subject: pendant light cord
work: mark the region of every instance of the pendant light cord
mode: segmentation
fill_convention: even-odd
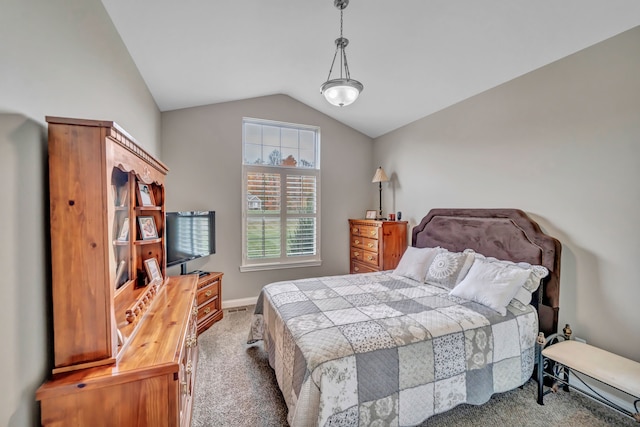
[[[350,81],[350,74],[347,61],[346,53],[344,48],[349,41],[343,37],[343,10],[341,7],[340,12],[340,37],[336,41],[336,48],[332,62],[327,79],[328,82],[331,78],[332,72],[338,52],[339,51],[341,52],[340,61],[340,77],[342,80],[343,74],[343,68],[344,70],[346,79]]]

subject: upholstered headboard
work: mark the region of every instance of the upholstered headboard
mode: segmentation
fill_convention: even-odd
[[[547,335],[557,332],[558,324],[561,244],[558,240],[543,233],[538,224],[522,211],[515,209],[432,209],[412,231],[412,247],[433,247],[438,246],[458,252],[468,248],[484,255],[499,259],[545,266],[549,270],[549,274],[543,281],[542,287],[532,295],[532,303],[538,310],[541,331]]]

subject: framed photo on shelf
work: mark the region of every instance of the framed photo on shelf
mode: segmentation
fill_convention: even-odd
[[[155,202],[151,186],[142,182],[137,183],[138,188],[138,192],[139,200],[141,206],[155,206]]]
[[[129,233],[129,217],[125,218],[121,227],[120,230],[117,240],[120,241],[128,241]]]
[[[116,268],[115,285],[116,289],[120,287],[125,270],[126,265],[126,261],[125,260],[121,260],[118,265],[117,270]]]
[[[367,210],[366,213],[365,218],[368,219],[376,219],[377,217],[378,211],[374,210]]]
[[[122,185],[124,186],[119,187],[118,196],[118,206],[123,207],[128,205],[128,186],[126,185]]]
[[[161,281],[163,280],[161,272],[156,257],[144,260],[145,269],[150,283],[156,281]]]
[[[138,221],[140,229],[140,236],[143,240],[154,239],[158,238],[158,234],[154,219],[152,216],[138,216]]]

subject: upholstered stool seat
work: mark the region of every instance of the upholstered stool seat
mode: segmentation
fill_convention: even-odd
[[[543,356],[579,372],[583,373],[591,377],[636,397],[640,398],[640,363],[634,361],[584,343],[576,341],[564,341],[547,347],[543,351]]]
[[[578,372],[622,391],[632,397],[636,412],[629,412],[608,401],[598,400],[633,417],[640,422],[640,414],[638,414],[638,404],[640,400],[640,363],[578,341],[566,340],[548,346],[542,350],[542,357],[555,362],[567,368],[564,378],[553,378],[586,394],[591,394],[576,386],[568,384],[570,371]],[[539,393],[539,403],[542,403],[542,395]]]

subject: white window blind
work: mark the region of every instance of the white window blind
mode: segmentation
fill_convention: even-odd
[[[316,265],[320,264],[319,235],[319,128],[253,119],[243,119],[243,259],[242,272],[258,269]]]

